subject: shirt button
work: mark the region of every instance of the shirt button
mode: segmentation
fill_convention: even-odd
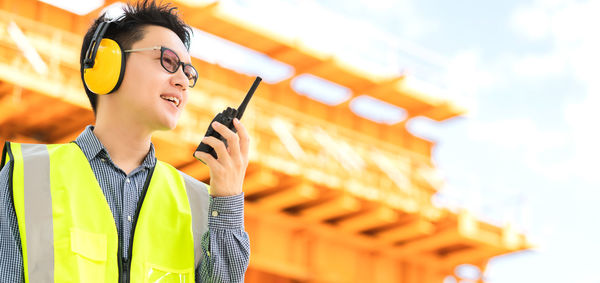
[[[127,216],[127,219],[130,223],[132,221],[132,217],[131,216]]]
[[[130,183],[130,179],[128,178],[126,178],[126,182],[129,183]]]
[[[214,210],[213,212],[212,210],[212,216],[214,217],[218,216],[218,211]]]
[[[106,162],[106,159],[104,158],[99,159],[103,162]]]

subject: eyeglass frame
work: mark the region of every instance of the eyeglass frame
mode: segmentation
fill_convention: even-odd
[[[197,81],[198,77],[198,72],[192,64],[182,62],[176,52],[171,49],[168,48],[163,46],[155,46],[151,47],[134,49],[123,50],[123,52],[128,53],[143,51],[156,50],[160,50],[161,52],[161,57],[160,59],[161,65],[167,72],[172,73],[176,73],[179,69],[180,65],[182,68],[182,70],[184,70],[186,66],[190,66],[196,73],[196,77],[193,81],[193,84],[191,85],[188,84],[188,87],[193,88],[195,85]],[[172,52],[176,57],[178,61],[177,68],[172,72],[166,67],[164,66],[163,62],[163,58],[164,50],[168,50]]]

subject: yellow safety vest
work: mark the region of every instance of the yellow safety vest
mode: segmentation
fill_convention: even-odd
[[[201,238],[208,228],[208,191],[206,185],[178,171],[167,163],[157,161],[155,168],[149,173],[134,222],[132,240],[128,251],[121,251],[119,247],[117,231],[112,213],[87,159],[76,143],[53,145],[6,143],[3,160],[13,159],[11,171],[13,198],[21,239],[25,278],[26,282],[194,282],[195,270],[201,259]],[[129,261],[122,260],[125,252]]]

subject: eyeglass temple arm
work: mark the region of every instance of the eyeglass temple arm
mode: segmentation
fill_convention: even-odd
[[[150,47],[146,48],[132,49],[122,51],[124,52],[135,52],[139,51],[154,50],[158,50],[162,48],[159,46],[154,46],[156,47]]]

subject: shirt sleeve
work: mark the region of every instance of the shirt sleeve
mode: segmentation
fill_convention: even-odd
[[[249,237],[247,233],[244,229],[244,193],[238,195],[222,197],[210,197],[208,221],[208,231],[203,235],[201,244],[203,253],[201,262],[196,271],[196,282],[244,282],[244,276],[249,263],[250,253]]]
[[[20,238],[17,221],[12,195],[9,184],[10,178],[10,167],[13,165],[10,159],[0,171],[0,260],[0,282],[24,282],[24,278],[22,256]]]

